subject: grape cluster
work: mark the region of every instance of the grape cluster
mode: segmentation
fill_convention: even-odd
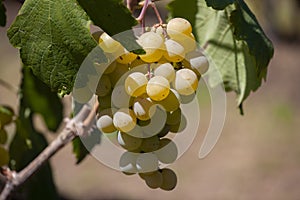
[[[104,69],[102,64],[95,64],[95,69],[102,77],[91,76],[86,86],[98,96],[99,108],[97,118],[97,128],[106,135],[115,135],[116,143],[126,150],[119,160],[120,170],[126,174],[138,174],[150,188],[160,188],[164,190],[173,190],[177,183],[176,174],[169,168],[160,169],[161,165],[174,163],[178,156],[178,150],[176,145],[168,136],[172,133],[182,132],[187,123],[179,105],[191,102],[194,98],[201,75],[208,70],[208,60],[197,47],[190,22],[182,18],[173,18],[167,24],[153,27],[139,36],[136,42],[145,50],[145,54],[139,55],[127,51],[121,44],[104,32],[99,38],[99,45],[103,50],[108,58],[116,58]],[[92,92],[85,92],[85,97],[76,94],[76,90],[81,93],[84,88],[79,88],[72,92],[75,99],[80,102],[86,102],[90,97]]]

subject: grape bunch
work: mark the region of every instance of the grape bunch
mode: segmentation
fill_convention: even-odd
[[[99,37],[99,45],[105,53],[107,58],[112,62],[104,68],[105,64],[94,64],[97,74],[89,76],[88,82],[84,87],[73,90],[73,95],[76,101],[85,102],[89,100],[94,92],[97,96],[99,104],[96,124],[99,130],[110,138],[114,137],[115,143],[125,150],[119,161],[120,169],[123,173],[129,175],[138,173],[150,188],[160,188],[164,190],[173,190],[177,183],[177,176],[172,170],[161,166],[173,163],[178,158],[178,150],[176,145],[172,140],[173,135],[182,131],[186,127],[187,123],[181,109],[181,104],[189,103],[194,99],[200,78],[208,69],[209,64],[207,59],[197,46],[192,30],[191,24],[184,18],[173,18],[166,24],[155,26],[140,35],[136,42],[145,50],[145,54],[139,55],[129,52],[117,41],[104,32]]]

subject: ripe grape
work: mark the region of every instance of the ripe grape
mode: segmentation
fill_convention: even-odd
[[[109,76],[105,75],[102,75],[98,83],[95,94],[101,97],[108,95],[110,92],[112,87]]]
[[[144,175],[144,179],[148,187],[152,188],[153,189],[160,188],[158,187],[162,186],[163,182],[163,178],[162,174],[158,171],[156,171],[152,173],[146,173],[146,175]]]
[[[118,138],[118,143],[124,148],[129,151],[133,151],[137,149],[139,149],[139,147],[140,147],[142,143],[142,139],[140,138],[134,137],[120,131],[118,133],[117,140]]]
[[[156,101],[160,101],[166,98],[168,95],[170,91],[170,85],[168,81],[165,77],[161,76],[155,76],[149,80],[147,85],[146,88],[147,95],[152,99]]]
[[[125,74],[129,71],[128,66],[123,64],[117,63],[116,66],[115,70],[113,72],[109,73],[109,76],[111,83],[112,86],[118,85],[117,84],[124,75]]]
[[[132,96],[136,97],[141,95],[146,92],[146,86],[148,81],[144,74],[140,72],[134,72],[130,74],[129,74],[127,78],[125,80],[125,89],[127,93],[131,96]]]
[[[185,54],[186,53],[188,53],[195,50],[197,46],[194,35],[191,33],[190,35],[182,34],[175,38],[171,38],[176,41],[184,47]]]
[[[188,68],[189,67],[199,76],[207,72],[207,71],[209,67],[209,63],[206,57],[199,51],[194,51],[187,54],[185,59],[189,62]]]
[[[192,32],[192,27],[189,21],[183,18],[172,18],[167,24],[167,32],[171,39],[172,38],[178,38],[182,34],[190,35]]]
[[[198,86],[198,82],[197,75],[192,70],[188,69],[181,69],[176,72],[175,82],[174,80],[173,84],[173,88],[177,90],[179,94],[184,95],[190,95],[195,92]]]
[[[183,60],[185,55],[185,50],[183,46],[174,40],[170,39],[169,39],[165,41],[165,50],[163,55],[168,61],[173,62],[179,62]]]
[[[126,152],[124,152],[120,158],[119,165],[121,171],[127,173],[137,173],[136,163],[137,155],[136,153]]]
[[[164,41],[162,37],[157,33],[153,32],[146,32],[141,35],[137,41],[143,48],[146,52],[146,54],[140,55],[140,57],[143,61],[148,62],[155,62],[159,60],[162,56],[163,52],[162,51],[164,43]]]
[[[136,160],[136,167],[139,173],[144,173],[156,171],[158,168],[158,159],[156,155],[152,153],[141,153],[143,154],[139,154]]]
[[[124,52],[126,52],[117,58],[117,62],[123,64],[128,64],[135,60],[137,57],[137,55],[131,52],[129,52],[125,49],[124,48]]]
[[[148,120],[154,115],[155,111],[155,107],[151,100],[148,99],[144,97],[137,97],[134,101],[133,106],[133,110],[135,114],[136,117],[141,120]]]
[[[166,168],[164,169],[162,169],[161,172],[163,178],[163,182],[161,186],[159,187],[162,189],[167,191],[171,191],[172,190],[176,187],[177,183],[177,177],[173,170]]]
[[[176,144],[171,140],[167,138],[164,138],[160,140],[159,148],[158,150],[154,152],[157,156],[160,162],[167,164],[170,164],[174,162],[177,158],[178,154],[178,150]]]
[[[113,119],[111,115],[106,114],[104,115],[103,115],[98,119],[96,124],[99,130],[104,133],[111,133],[116,131],[116,129],[113,123]]]
[[[167,114],[166,124],[171,125],[175,125],[179,123],[180,123],[181,119],[181,117],[182,113],[180,108],[177,109],[177,110],[169,112]]]
[[[175,71],[173,66],[169,63],[163,63],[165,64],[160,64],[157,66],[155,66],[154,75],[157,76],[162,76],[166,78],[170,83],[175,79]],[[154,68],[154,65],[151,65],[152,68]]]
[[[164,99],[160,101],[154,101],[152,102],[160,105],[168,112],[174,111],[179,108],[180,104],[180,97],[176,90],[172,89],[171,89],[167,97]]]
[[[119,53],[124,51],[123,47],[122,46],[119,42],[115,40],[106,33],[105,32],[100,36],[99,41],[99,45],[103,50],[104,52],[111,53]]]
[[[152,152],[157,150],[158,148],[159,150],[160,145],[160,141],[158,137],[158,136],[154,135],[156,136],[154,136],[147,138],[143,138],[142,145],[141,143],[141,147],[140,149],[144,152]]]
[[[130,97],[125,90],[125,89],[124,85],[118,85],[113,89],[111,97],[112,103],[115,107],[120,108],[122,108],[131,107],[133,103],[133,98]]]
[[[131,130],[135,127],[136,123],[136,118],[132,110],[127,108],[121,108],[123,109],[119,109],[116,113],[115,111],[113,118],[113,123],[115,127],[119,130],[123,132],[126,132]]]

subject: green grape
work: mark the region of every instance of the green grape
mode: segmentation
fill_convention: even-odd
[[[73,94],[73,98],[74,98],[76,102],[83,104],[84,104],[90,101],[90,100],[93,96],[94,95],[92,91],[89,88],[87,84],[86,86],[79,88],[74,87],[72,93]]]
[[[140,72],[134,72],[130,74],[129,74],[127,78],[125,80],[125,91],[131,96],[136,97],[141,95],[146,92],[146,86],[148,82],[148,81],[144,74]]]
[[[162,64],[158,64],[158,66],[151,65],[151,68],[154,68],[155,66],[154,75],[157,76],[162,76],[166,78],[170,83],[175,79],[175,71],[173,66],[169,63],[166,63]]]
[[[124,49],[121,44],[117,41],[115,40],[106,33],[105,32],[100,36],[99,41],[99,45],[103,50],[104,52],[111,53],[121,52],[125,50]]]
[[[158,150],[154,152],[157,156],[159,161],[166,164],[170,164],[176,161],[178,154],[178,150],[176,144],[171,140],[167,138],[164,138],[160,140],[159,150]]]
[[[166,30],[170,38],[174,38],[175,39],[179,37],[180,38],[182,34],[189,35],[192,33],[192,27],[189,21],[183,18],[172,18],[167,24]]]
[[[127,132],[132,130],[135,127],[136,123],[136,118],[132,110],[127,108],[122,108],[115,112],[113,118],[113,123],[115,127],[119,130],[123,132]]]
[[[168,112],[174,111],[179,108],[180,104],[180,96],[177,92],[176,90],[172,89],[171,89],[167,97],[164,99],[160,101],[154,101],[152,102],[160,105]]]
[[[156,155],[152,153],[142,153],[137,156],[136,163],[136,167],[139,173],[144,173],[156,171],[158,168],[158,159]]]
[[[209,68],[209,63],[206,57],[199,51],[193,51],[187,54],[185,59],[189,62],[188,68],[189,67],[199,76],[207,72]]]
[[[177,183],[177,177],[174,171],[170,169],[166,168],[164,169],[162,169],[161,172],[163,178],[163,182],[161,186],[159,187],[162,189],[167,191],[171,191],[172,190],[176,187]]]
[[[180,123],[181,119],[181,117],[182,113],[180,108],[177,109],[177,110],[170,112],[167,113],[167,115],[166,124],[171,125],[175,125],[179,123]]]
[[[2,126],[2,129],[0,129],[0,144],[5,144],[7,142],[8,136],[7,132]]]
[[[99,108],[101,110],[108,108],[112,107],[111,106],[111,92],[105,96],[102,97],[98,96]]]
[[[118,138],[118,143],[125,149],[129,151],[133,151],[137,149],[139,149],[139,147],[140,147],[142,143],[142,139],[140,138],[134,137],[130,135],[126,134],[128,133],[124,133],[120,131],[118,133],[117,140]]]
[[[151,100],[150,100],[145,97],[137,97],[134,101],[133,106],[133,110],[135,114],[136,117],[141,120],[148,120],[154,115],[156,106],[154,106],[154,105]]]
[[[130,97],[125,90],[125,89],[124,85],[117,85],[113,90],[111,95],[112,105],[118,108],[122,108],[131,107],[133,104],[133,98]]]
[[[171,125],[170,126],[170,132],[174,133],[178,133],[183,131],[186,127],[187,125],[187,120],[185,116],[183,115],[181,115],[181,118],[178,123]]]
[[[146,173],[148,174],[144,175],[144,179],[148,187],[153,188],[151,189],[155,189],[161,187],[163,182],[163,178],[162,174],[158,171],[156,171],[152,173]]]
[[[120,80],[124,74],[125,74],[129,71],[128,66],[123,64],[117,63],[116,66],[115,70],[111,73],[110,72],[109,76],[111,83],[111,84],[114,88],[115,84],[116,86],[119,80],[120,82]]]
[[[188,53],[195,50],[197,46],[194,35],[192,33],[189,35],[182,34],[176,38],[171,38],[183,46],[185,53]]]
[[[143,138],[142,143],[140,149],[144,152],[152,152],[158,150],[160,146],[160,142],[159,137],[155,135],[156,136],[154,136],[147,138]]]
[[[170,91],[170,86],[169,82],[165,77],[161,76],[155,76],[149,80],[147,85],[146,88],[147,95],[153,100],[158,101],[160,101],[166,98],[168,95]]]
[[[131,52],[129,52],[125,49],[123,50],[126,52],[117,58],[117,62],[123,64],[128,64],[134,61],[137,57],[137,55]]]
[[[8,164],[9,162],[9,155],[8,151],[1,146],[0,147],[0,167],[1,167]]]
[[[168,61],[173,62],[179,62],[183,60],[185,56],[185,50],[183,46],[179,43],[174,40],[170,39],[169,39],[165,41],[165,50],[163,55]]]
[[[140,55],[140,57],[143,61],[151,63],[154,62],[158,61],[162,56],[163,52],[164,40],[158,33],[150,32],[146,32],[141,35],[137,41],[143,48],[146,52],[146,54]]]
[[[2,127],[12,122],[14,114],[14,113],[13,109],[7,106],[3,105],[1,105],[0,108],[0,128],[4,128]]]
[[[180,95],[181,103],[183,104],[187,104],[193,101],[196,96],[196,93],[193,93],[189,95]]]
[[[135,60],[130,63],[130,65],[129,65],[131,70],[136,67],[147,66],[147,63],[145,62],[138,56]]]
[[[116,131],[116,127],[114,126],[113,121],[112,115],[104,114],[106,115],[103,115],[98,119],[96,124],[99,130],[104,133],[111,133]]]
[[[164,128],[156,135],[160,138],[161,138],[165,136],[169,133],[170,129],[170,126],[167,124],[165,124]]]
[[[108,95],[111,91],[112,86],[110,80],[109,76],[107,75],[102,75],[97,85],[96,92],[95,94],[102,97]]]
[[[198,79],[196,73],[189,69],[181,69],[176,72],[175,82],[174,80],[173,85],[173,86],[175,90],[177,90],[178,93],[182,95],[190,95],[196,91],[198,86]]]
[[[137,155],[137,154],[129,152],[124,152],[120,158],[119,165],[121,171],[125,173],[137,173],[136,163]]]
[[[154,113],[150,120],[146,121],[139,121],[139,124],[143,132],[143,134],[145,138],[150,137],[156,135],[163,129],[167,118],[167,114],[166,113],[161,107],[157,105]]]

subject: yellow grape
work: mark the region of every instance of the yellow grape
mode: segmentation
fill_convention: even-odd
[[[179,34],[179,38],[180,36],[180,34],[184,34],[189,35],[192,33],[192,27],[189,21],[183,18],[172,18],[167,24],[167,32],[171,39],[172,38],[177,38]]]
[[[135,60],[137,57],[137,55],[131,52],[129,52],[125,49],[123,50],[126,52],[117,58],[117,62],[123,64],[128,64]]]
[[[136,123],[136,118],[132,110],[127,108],[123,108],[114,113],[113,118],[113,123],[116,128],[117,129],[123,132],[128,132],[132,130],[135,127]]]
[[[148,99],[144,97],[137,97],[134,101],[133,106],[133,110],[135,114],[136,117],[141,120],[148,120],[153,116],[155,112],[155,109],[154,105],[151,100]]]
[[[170,39],[169,39],[165,41],[165,50],[163,55],[168,61],[173,62],[179,62],[183,60],[185,55],[185,50],[183,46],[174,40]]]
[[[125,80],[125,89],[127,93],[131,96],[136,97],[141,95],[146,92],[146,86],[148,81],[146,77],[143,73],[139,72],[134,72],[130,74],[129,74],[127,78]]]
[[[184,68],[177,71],[176,74],[175,81],[173,82],[173,86],[175,90],[177,90],[178,93],[182,95],[190,95],[196,91],[198,86],[198,79],[196,74],[192,70]]]
[[[166,98],[168,95],[170,91],[170,86],[169,82],[165,77],[161,76],[157,76],[153,77],[149,80],[147,85],[146,88],[147,95],[153,100],[158,101],[160,101]]]
[[[166,63],[162,64],[158,64],[157,68],[155,65],[154,75],[157,76],[162,76],[166,78],[170,83],[175,79],[175,71],[173,66],[169,63]],[[151,66],[152,68],[152,65]]]
[[[122,46],[119,42],[115,40],[106,33],[105,32],[100,36],[99,41],[99,45],[103,50],[104,52],[111,53],[122,52],[124,50]]]

